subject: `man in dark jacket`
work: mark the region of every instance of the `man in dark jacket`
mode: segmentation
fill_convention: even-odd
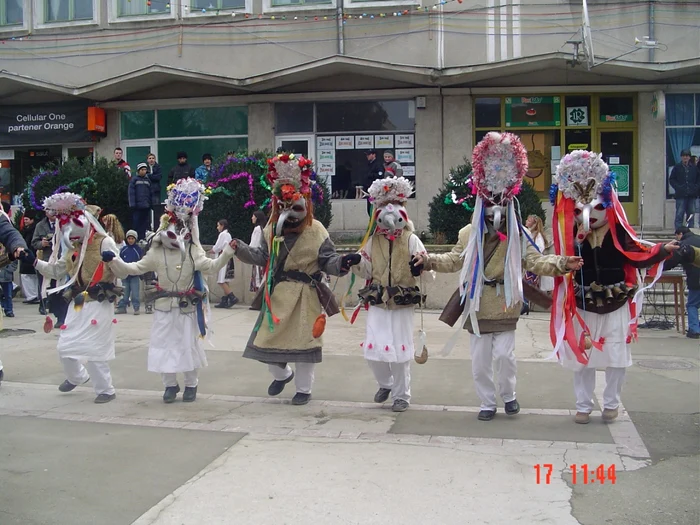
[[[689,228],[685,226],[681,226],[675,230],[676,239],[680,241],[681,249],[674,252],[672,256],[664,262],[664,270],[669,270],[681,264],[686,274],[686,280],[688,291],[688,299],[686,305],[688,320],[688,326],[687,337],[693,339],[700,339],[700,322],[699,318],[700,298],[700,268],[685,260],[683,247],[688,246],[700,248],[700,236],[691,232]]]
[[[52,240],[55,230],[54,218],[46,216],[36,226],[32,239],[31,246],[36,251],[37,257],[45,262],[49,260],[52,254]],[[47,310],[56,316],[56,321],[53,325],[57,328],[63,325],[67,314],[68,304],[61,293],[57,293],[53,294],[48,297],[42,296],[42,290],[44,277],[37,271],[39,293],[41,301],[39,308],[39,313],[46,316]],[[56,280],[51,280],[47,288],[54,288],[56,285]]]
[[[140,239],[145,239],[145,234],[151,223],[152,192],[151,183],[147,175],[149,166],[145,163],[140,163],[137,167],[137,175],[130,180],[128,192],[129,192],[129,205],[132,211],[132,219],[133,225]]]
[[[675,193],[674,195],[676,202],[675,229],[677,229],[682,226],[688,226],[694,229],[694,202],[698,195],[698,168],[690,162],[690,152],[687,148],[681,151],[681,162],[675,165],[669,178],[669,182]]]
[[[3,212],[0,216],[0,244],[4,245],[8,256],[12,260],[19,259],[23,252],[27,251],[27,246],[21,235],[13,226],[8,216]],[[2,362],[0,360],[0,383],[4,376],[4,375]]]
[[[371,149],[366,151],[366,156],[368,164],[367,170],[367,174],[364,187],[364,191],[367,192],[374,180],[379,179],[383,177],[384,167],[381,161],[377,160],[377,153],[376,149]],[[368,197],[367,202],[367,212],[370,213],[371,205]]]
[[[195,175],[195,170],[187,162],[187,153],[183,151],[177,153],[177,157],[178,164],[174,167],[172,169],[169,174],[168,179],[168,184],[176,183],[180,179],[189,177],[194,179]]]
[[[22,292],[25,299],[24,304],[40,304],[37,275],[33,265],[22,261],[20,264],[20,277]],[[32,209],[27,209],[23,216],[22,235],[29,248],[28,249],[34,253],[34,251],[31,247],[33,237],[36,226],[36,210]]]

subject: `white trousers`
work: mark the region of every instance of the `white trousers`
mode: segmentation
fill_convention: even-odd
[[[113,386],[109,364],[107,361],[88,361],[83,365],[80,360],[72,358],[61,358],[67,380],[74,385],[81,385],[92,379],[94,390],[97,395],[104,394],[110,395],[116,393]]]
[[[198,371],[196,368],[195,370],[189,371],[183,373],[184,377],[184,383],[185,387],[198,387]],[[162,373],[161,375],[163,383],[165,387],[171,387],[178,386],[177,377],[177,373]]]
[[[493,364],[495,360],[495,372],[498,378],[499,393],[504,403],[512,401],[517,397],[515,392],[517,364],[514,354],[515,338],[515,331],[508,331],[483,334],[479,337],[471,333],[470,342],[472,361],[472,371],[477,394],[481,401],[481,410],[495,410],[497,406],[496,395],[496,390],[493,378],[494,373]]]
[[[393,362],[391,363],[378,361],[366,360],[375,377],[380,388],[390,389],[392,400],[402,399],[410,403],[411,396],[410,387],[410,361],[399,363]]]
[[[314,380],[314,373],[315,363],[302,363],[300,362],[295,364],[295,378],[294,378],[296,390],[299,393],[310,394],[311,392]],[[292,370],[288,363],[284,369],[274,364],[269,364],[268,367],[274,379],[278,381],[283,381],[289,378],[292,374]]]
[[[26,301],[30,301],[34,300],[38,298],[38,279],[36,274],[21,274],[20,277],[22,292],[24,297]]]
[[[596,379],[596,368],[585,368],[581,370],[574,372],[574,387],[576,399],[576,408],[578,412],[587,413],[592,412],[594,405],[594,394]],[[614,409],[618,407],[620,403],[620,396],[626,372],[626,368],[607,367],[605,371],[606,385],[604,391],[604,404],[603,409]]]

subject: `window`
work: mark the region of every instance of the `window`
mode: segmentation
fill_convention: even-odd
[[[689,149],[693,160],[697,163],[700,156],[700,94],[666,94],[666,151],[667,181],[673,166],[681,162],[680,154],[682,150]],[[667,198],[672,198],[673,190],[667,182]]]
[[[158,14],[170,14],[171,10],[170,5],[170,0],[117,0],[118,4],[117,12],[119,17]]]
[[[475,126],[478,128],[490,128],[495,129],[501,127],[501,98],[477,98],[475,102]]]
[[[317,132],[344,132],[367,131],[413,131],[415,127],[415,102],[411,101],[331,102],[317,104]]]
[[[149,111],[130,111],[121,113],[121,136],[122,140],[155,138],[155,111],[151,110]]]
[[[618,97],[612,97],[601,96],[599,100],[599,118],[600,122],[630,122],[634,121],[634,101],[633,97],[626,96]]]
[[[3,0],[0,4],[0,27],[4,26],[19,25],[23,24],[23,4],[24,0]]]
[[[240,9],[245,8],[245,0],[191,0],[190,5],[190,9],[200,11],[205,11],[232,9]]]
[[[173,137],[185,137],[231,135],[247,135],[248,121],[247,107],[229,107],[225,108],[207,108],[158,110],[158,138]]]
[[[272,7],[298,6],[311,5],[311,6],[316,5],[329,4],[333,4],[332,0],[271,0]]]
[[[93,20],[93,0],[45,0],[44,7],[44,18],[45,22],[57,22],[81,20]]]
[[[276,133],[280,134],[287,133],[294,133],[313,132],[313,123],[314,103],[280,103],[275,105]]]

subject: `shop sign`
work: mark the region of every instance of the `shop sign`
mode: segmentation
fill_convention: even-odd
[[[600,114],[600,122],[629,122],[633,121],[633,115],[626,114],[616,115],[606,115]]]
[[[414,149],[396,149],[396,160],[400,163],[415,163]]]
[[[414,134],[407,134],[403,135],[399,134],[400,135],[396,135],[396,148],[414,148]]]
[[[326,149],[335,149],[335,136],[318,136],[317,139],[317,150]]]
[[[328,149],[324,148],[318,150],[317,161],[320,162],[324,161],[335,162],[335,149]]]
[[[87,106],[82,104],[19,106],[0,106],[0,145],[17,145],[39,143],[54,143],[89,142],[93,138],[87,128]]]
[[[566,126],[588,126],[588,107],[584,106],[576,107],[566,107]]]
[[[324,161],[322,162],[318,162],[317,167],[317,174],[324,177],[331,177],[335,175],[335,161]]]
[[[618,164],[616,165],[609,165],[610,171],[615,174],[616,188],[618,196],[623,197],[630,197],[630,183],[629,176],[630,174],[629,165],[622,165]]]
[[[415,177],[416,172],[415,171],[415,166],[402,166],[403,170],[403,176],[406,177]]]
[[[49,150],[45,149],[40,149],[38,150],[30,150],[29,152],[29,156],[32,157],[47,157],[51,156]]]
[[[506,127],[552,127],[561,125],[561,97],[557,96],[535,96],[533,97],[506,97],[505,102],[505,123]]]

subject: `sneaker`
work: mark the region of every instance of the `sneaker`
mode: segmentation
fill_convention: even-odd
[[[220,309],[229,307],[228,306],[228,296],[222,296],[220,303],[216,304],[214,307]]]
[[[619,410],[618,408],[612,409],[607,409],[607,408],[603,410],[602,416],[602,420],[605,422],[611,422],[617,418],[619,414]]]
[[[116,394],[100,394],[95,398],[94,403],[98,404],[102,404],[107,403],[115,399],[116,398]]]
[[[183,402],[191,402],[195,401],[197,392],[197,387],[185,387],[185,388],[182,399]]]
[[[588,424],[590,421],[590,414],[588,413],[581,412],[577,412],[575,418],[575,423],[580,424]]]
[[[377,403],[384,403],[388,398],[391,392],[391,389],[384,388],[380,388],[377,392],[374,397],[374,402]]]
[[[163,401],[168,404],[174,402],[178,393],[181,391],[179,385],[175,385],[177,386],[166,387],[163,397]]]
[[[305,405],[309,402],[311,398],[311,394],[301,393],[297,392],[292,399],[291,404],[294,405]]]
[[[520,411],[520,406],[517,400],[512,400],[512,401],[505,403],[505,411],[507,415],[514,415],[519,413]]]
[[[279,395],[284,389],[287,383],[293,380],[294,376],[294,371],[287,379],[281,381],[275,380],[271,383],[268,389],[268,395],[273,396]]]
[[[141,314],[140,313],[139,309],[134,309],[133,315],[137,316]]]
[[[406,401],[402,399],[395,399],[392,406],[392,411],[395,412],[404,412],[408,409],[409,405],[410,404]]]
[[[228,296],[228,303],[226,307],[229,308],[233,306],[239,302],[239,299],[232,293]]]
[[[481,410],[478,415],[478,420],[483,421],[489,421],[493,419],[494,419],[496,412],[495,408],[494,410]]]
[[[700,333],[689,331],[688,331],[686,335],[687,338],[694,339],[700,339]]]
[[[13,312],[6,312],[4,315],[9,318],[14,318],[15,316]]]
[[[145,308],[145,313],[147,314],[151,314],[153,313],[153,309],[151,305],[147,305]]]
[[[66,380],[58,387],[59,391],[64,393],[69,392],[75,389],[77,385],[75,385],[71,383],[67,380]],[[89,377],[88,380],[83,383],[84,384],[85,384],[89,381]]]
[[[126,314],[127,312],[126,307],[117,307],[115,310],[115,314],[119,315],[120,314]]]

